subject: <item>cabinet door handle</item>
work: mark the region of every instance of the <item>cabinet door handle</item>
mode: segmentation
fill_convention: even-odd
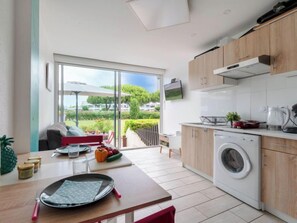
[[[204,85],[203,80],[203,78],[200,78],[201,85]]]
[[[193,137],[193,128],[192,130],[192,139]]]
[[[206,86],[207,84],[207,77],[204,77],[205,82],[204,83]]]

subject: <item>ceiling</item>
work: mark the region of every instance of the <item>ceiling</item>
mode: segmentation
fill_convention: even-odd
[[[177,67],[186,68],[188,63],[194,56],[215,45],[218,40],[226,36],[232,36],[237,33],[252,26],[258,17],[271,9],[279,0],[189,0],[190,14],[190,22],[183,24],[155,30],[147,31],[126,2],[126,0],[40,0],[40,30],[44,33],[41,36],[40,42],[46,45],[51,52],[110,61],[161,68],[165,68],[170,72],[178,72]]]

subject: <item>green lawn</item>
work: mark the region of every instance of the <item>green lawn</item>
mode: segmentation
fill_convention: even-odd
[[[81,128],[83,126],[90,126],[95,124],[95,120],[83,120],[79,121],[79,127]],[[65,125],[70,126],[75,126],[75,121],[70,121],[68,120],[64,122],[67,124]]]

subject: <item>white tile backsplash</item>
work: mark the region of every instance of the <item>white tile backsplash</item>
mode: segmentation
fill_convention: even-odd
[[[269,75],[267,78],[267,90],[273,90],[284,89],[288,86],[285,85],[287,85],[286,80],[287,78],[282,77],[284,76],[273,75]]]
[[[169,132],[173,129],[180,130],[180,127],[178,123],[187,122],[198,122],[201,115],[207,115],[224,116],[231,111],[237,111],[244,120],[253,119],[261,121],[266,121],[267,114],[260,109],[267,106],[287,106],[290,108],[297,103],[297,71],[295,71],[288,74],[282,75],[273,75],[267,74],[248,78],[239,80],[237,86],[214,91],[206,92],[193,91],[187,90],[185,99],[178,102],[166,102],[164,115],[165,131]]]
[[[213,91],[209,92],[206,94],[201,95],[201,115],[214,116],[224,116],[230,111],[235,111],[236,109],[236,103],[233,103],[236,101],[235,88],[230,88],[218,91]]]
[[[251,105],[250,109],[251,113],[251,120],[256,120],[265,122],[267,117],[266,113],[261,110],[261,108],[267,104],[266,102],[267,100],[266,90],[262,91],[252,92],[251,95]]]
[[[262,121],[266,121],[266,112],[262,111],[263,107],[270,106],[287,106],[290,108],[297,103],[297,76],[289,77],[281,75],[274,75],[267,74],[239,80],[238,86],[221,90],[205,93],[201,95],[200,105],[201,109],[201,115],[225,115],[230,111],[237,111],[243,119],[247,120],[250,119]]]
[[[237,93],[236,96],[236,110],[240,115],[242,119],[247,120],[251,119],[251,94],[249,93]]]
[[[260,91],[262,91],[266,89],[267,87],[267,79],[268,75],[260,75],[258,76],[253,77],[249,78],[251,79],[251,92]]]
[[[296,91],[297,89],[294,89],[290,88],[292,89],[287,89],[269,90],[267,93],[267,105],[270,106],[287,107],[287,106],[291,107],[293,104],[297,103]]]

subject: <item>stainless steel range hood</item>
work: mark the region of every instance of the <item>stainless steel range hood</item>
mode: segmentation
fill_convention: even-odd
[[[266,55],[264,55],[244,61],[225,67],[214,70],[214,74],[231,78],[236,79],[240,79],[249,77],[263,74],[271,72],[270,71],[270,56]]]

